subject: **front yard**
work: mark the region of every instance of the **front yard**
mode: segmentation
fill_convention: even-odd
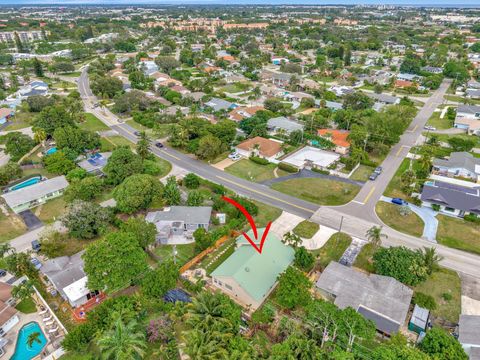
[[[365,182],[368,181],[370,175],[371,175],[375,168],[368,166],[364,165],[360,165],[354,172],[351,176],[350,179],[352,180]]]
[[[407,215],[402,215],[400,212],[401,206],[381,201],[376,204],[376,212],[381,221],[390,227],[398,231],[417,237],[421,237],[423,233],[424,224],[421,218],[416,214],[412,211]]]
[[[453,323],[457,323],[458,321],[461,310],[461,282],[460,278],[456,272],[443,268],[440,269],[440,270],[434,273],[424,282],[416,286],[414,290],[431,296],[436,300],[437,308],[431,312],[435,316]],[[450,296],[443,294],[449,294],[452,298],[449,300],[444,300]]]
[[[353,239],[348,235],[344,233],[339,233],[337,232],[330,237],[323,247],[319,249],[312,252],[317,258],[317,262],[323,270],[331,261],[338,261],[341,257],[345,251],[350,245]]]
[[[261,165],[254,162],[248,159],[242,159],[227,167],[225,171],[231,174],[244,179],[255,182],[260,182],[274,178],[275,178],[274,171],[277,165],[272,163],[265,165]],[[283,170],[277,169],[277,175],[280,177],[289,174]]]
[[[44,204],[38,207],[34,211],[35,213],[41,221],[48,224],[53,222],[59,219],[65,212],[66,204],[62,196],[48,201]]]
[[[81,123],[80,123],[79,127],[85,130],[92,131],[92,132],[109,130],[109,127],[102,122],[93,114],[89,113],[85,113],[85,121]]]
[[[293,230],[294,233],[299,236],[303,238],[309,239],[312,238],[319,229],[319,224],[311,222],[307,220],[303,220],[305,221],[300,222]]]
[[[354,198],[360,190],[359,186],[334,180],[318,178],[296,178],[273,184],[271,187],[276,190],[301,199],[307,201],[321,205],[333,206],[346,204]]]
[[[22,220],[14,215],[7,216],[2,212],[0,210],[0,242],[4,242],[12,239],[25,233],[27,230]]]
[[[441,112],[442,111],[435,111],[430,118],[427,123],[427,124],[432,126],[439,130],[452,128],[451,127],[453,126],[453,121],[449,120],[445,113],[444,119],[440,118]]]
[[[439,243],[446,246],[478,254],[480,254],[480,224],[466,221],[462,219],[452,217],[438,214],[437,217],[439,224],[436,238]]]
[[[282,210],[279,209],[275,207],[256,201],[252,200],[253,203],[257,205],[258,209],[258,213],[254,218],[257,227],[260,228],[265,227],[270,221],[272,222],[276,220],[282,213]]]

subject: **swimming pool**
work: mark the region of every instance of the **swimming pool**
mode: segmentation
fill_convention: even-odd
[[[56,147],[53,147],[49,149],[44,153],[47,155],[49,155],[54,153],[58,150],[57,149]]]
[[[30,322],[22,327],[19,332],[15,349],[15,353],[9,360],[30,360],[37,356],[42,350],[45,346],[47,342],[46,338],[38,323],[36,322]],[[27,345],[29,335],[37,332],[41,335],[37,338],[40,342],[36,341],[35,340],[31,346]]]
[[[40,176],[35,176],[10,187],[9,190],[9,191],[13,191],[33,185],[41,181],[42,177]]]

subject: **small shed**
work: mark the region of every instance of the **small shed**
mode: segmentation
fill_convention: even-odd
[[[191,299],[190,295],[183,290],[178,288],[170,290],[165,294],[164,299],[167,302],[175,303],[178,302],[190,303]]]
[[[417,305],[415,305],[410,321],[408,325],[408,329],[415,332],[419,334],[422,332],[424,332],[427,326],[428,322],[429,314],[429,310],[421,307]]]

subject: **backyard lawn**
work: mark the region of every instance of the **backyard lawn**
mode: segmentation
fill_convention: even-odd
[[[480,224],[466,221],[462,219],[452,217],[438,214],[437,217],[439,224],[436,238],[439,243],[446,246],[474,253],[480,254]]]
[[[176,257],[176,261],[178,265],[182,266],[195,256],[195,242],[188,244],[176,245],[176,249],[177,253]],[[154,253],[162,258],[162,261],[169,259],[173,259],[173,245],[159,245],[154,251]]]
[[[427,123],[427,124],[432,126],[439,130],[444,129],[448,129],[452,127],[453,126],[453,122],[452,121],[447,119],[446,114],[443,119],[440,118],[441,112],[442,111],[435,111],[430,118]]]
[[[104,131],[109,130],[109,127],[102,122],[93,114],[89,113],[85,113],[85,121],[81,123],[79,125],[82,129],[94,132],[99,131]]]
[[[276,190],[301,199],[321,205],[342,205],[347,203],[353,199],[360,190],[359,186],[329,179],[313,178],[296,178],[273,184],[271,187]]]
[[[375,248],[371,243],[366,243],[368,244],[364,245],[354,262],[353,266],[364,270],[373,274],[374,270],[372,259],[374,253],[376,249]]]
[[[461,310],[461,282],[460,278],[456,272],[443,268],[440,269],[440,270],[434,273],[424,282],[418,285],[414,289],[415,291],[430,295],[434,298],[437,304],[437,308],[431,312],[435,317],[439,317],[453,323],[457,323],[458,321]],[[450,300],[445,300],[443,294],[450,294],[451,298]]]
[[[257,205],[258,209],[258,214],[254,218],[256,225],[259,228],[265,227],[269,221],[275,221],[281,214],[282,212],[283,211],[275,207],[256,201],[252,200],[253,203]]]
[[[278,166],[274,164],[262,165],[258,164],[248,159],[242,159],[224,169],[227,172],[238,177],[255,182],[260,182],[274,178],[275,178],[274,169]],[[282,170],[277,169],[277,176],[284,176],[289,174]]]
[[[371,175],[375,168],[368,166],[364,165],[360,165],[351,176],[350,178],[351,180],[367,182],[368,180],[370,175]]]
[[[13,215],[6,217],[4,213],[0,211],[0,242],[4,242],[12,239],[25,233],[27,229],[21,219]]]
[[[51,223],[59,219],[59,217],[65,213],[66,204],[62,196],[48,201],[44,204],[35,209],[35,213],[42,222],[47,223]]]
[[[17,310],[25,314],[35,313],[37,309],[35,304],[31,297],[28,298],[23,300],[18,303],[15,307]]]
[[[319,249],[312,252],[317,258],[318,263],[323,269],[332,261],[338,261],[351,243],[352,239],[350,236],[344,233],[339,233],[337,232],[330,237],[323,247]]]
[[[423,221],[418,215],[411,211],[408,215],[404,215],[400,214],[401,206],[390,203],[379,201],[376,205],[376,212],[379,218],[387,225],[398,231],[417,237],[421,237],[423,233],[424,225]]]
[[[27,111],[26,112],[21,111],[17,112],[16,112],[14,117],[8,120],[11,122],[4,130],[9,131],[17,130],[25,128],[31,126],[30,122],[33,117],[33,114]]]
[[[303,238],[309,239],[312,238],[319,229],[319,224],[311,222],[307,220],[303,220],[305,221],[300,222],[293,230],[294,233],[299,236]]]

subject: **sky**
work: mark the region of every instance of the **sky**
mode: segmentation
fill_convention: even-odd
[[[125,5],[156,4],[160,5],[165,4],[173,4],[177,5],[190,4],[285,4],[314,4],[318,5],[339,4],[345,5],[366,4],[372,5],[373,4],[411,5],[418,6],[433,6],[480,7],[480,0],[0,0],[0,5],[22,5],[27,4],[32,5],[34,4],[43,5]]]

